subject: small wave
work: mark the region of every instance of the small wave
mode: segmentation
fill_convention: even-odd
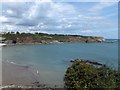
[[[9,62],[12,64],[17,64],[14,62]]]
[[[13,62],[14,61],[5,60],[5,62],[16,65],[21,67],[28,68],[33,65],[24,65]]]
[[[12,61],[6,60],[6,62],[13,64],[18,65],[18,64]]]

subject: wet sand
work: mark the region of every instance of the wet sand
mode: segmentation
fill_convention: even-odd
[[[29,85],[31,85],[35,82],[40,82],[38,76],[37,77],[37,72],[36,72],[33,70],[32,69],[30,66],[23,66],[17,65],[12,62],[10,63],[6,62],[2,62],[2,86],[7,85],[11,85],[11,84],[24,86]]]

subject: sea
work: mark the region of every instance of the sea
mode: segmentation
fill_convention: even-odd
[[[118,42],[111,43],[107,42],[99,43],[82,43],[76,42],[78,43],[73,43],[49,44],[45,44],[27,45],[15,45],[7,46],[2,48],[2,60],[4,61],[8,61],[14,64],[19,65],[26,65],[31,66],[35,68],[37,73],[39,73],[39,77],[41,82],[46,84],[53,85],[63,85],[64,83],[63,78],[64,80],[64,75],[67,69],[71,64],[71,62],[70,61],[78,58],[81,59],[96,61],[100,63],[105,64],[111,67],[111,68],[118,69]],[[108,41],[110,41],[109,39]]]

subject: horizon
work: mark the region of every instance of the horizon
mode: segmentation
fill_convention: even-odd
[[[23,32],[36,32],[52,34],[65,34],[74,35],[93,36],[98,36],[110,39],[112,38],[114,39],[118,39],[118,3],[116,2],[103,2],[102,0],[99,2],[55,2],[52,0],[47,0],[50,2],[39,1],[41,2],[10,2],[12,3],[6,2],[7,3],[3,2],[2,5],[2,9],[1,11],[2,15],[0,15],[0,21],[2,24],[2,26],[0,26],[0,32],[18,32],[16,31]]]

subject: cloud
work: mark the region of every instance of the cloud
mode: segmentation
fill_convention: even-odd
[[[15,30],[17,27],[12,25],[4,25],[0,26],[0,31],[4,30],[9,31]]]
[[[0,18],[1,23],[2,21],[3,26],[1,26],[3,31],[9,31],[34,32],[39,32],[54,33],[73,34],[86,34],[84,33],[91,34],[91,33],[95,34],[100,32],[98,31],[104,29],[102,28],[115,27],[115,22],[113,25],[113,20],[110,20],[106,18],[106,16],[101,15],[100,11],[104,9],[113,5],[113,3],[101,3],[103,2],[97,3],[90,8],[86,9],[86,11],[78,10],[82,8],[80,8],[72,3],[54,2],[51,0],[47,0],[45,1],[41,0],[41,2],[25,2],[15,3],[17,2],[9,3],[3,3],[2,17],[1,15]],[[81,5],[83,3],[77,3]],[[84,9],[84,6],[83,7]],[[86,12],[88,13],[85,13]],[[94,14],[95,13],[97,14]]]
[[[8,20],[5,16],[0,16],[0,23],[5,22]]]

